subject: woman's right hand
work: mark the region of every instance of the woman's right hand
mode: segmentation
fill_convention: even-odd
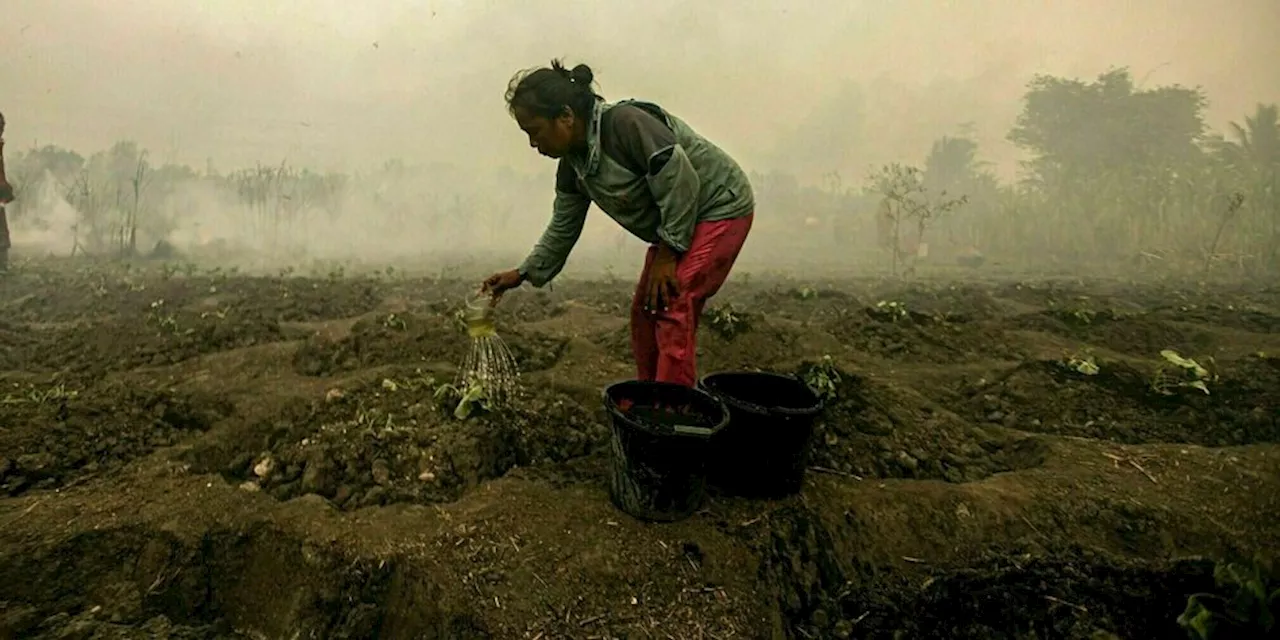
[[[488,293],[491,297],[492,303],[496,303],[506,291],[518,287],[523,283],[525,278],[520,274],[518,270],[513,269],[496,273],[485,279],[481,289],[481,293]]]

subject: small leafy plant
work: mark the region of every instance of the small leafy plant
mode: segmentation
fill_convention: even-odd
[[[1277,620],[1280,615],[1280,582],[1260,562],[1216,564],[1213,575],[1217,586],[1229,592],[1226,596],[1200,592],[1190,596],[1184,611],[1176,620],[1193,640],[1214,640],[1230,638],[1258,638],[1273,637],[1278,628]]]
[[[179,328],[176,315],[167,311],[164,299],[157,299],[150,304],[150,310],[147,316],[147,322],[156,326],[163,331],[175,334],[179,332]]]
[[[718,334],[727,340],[742,334],[750,329],[750,320],[748,314],[737,309],[732,304],[726,304],[707,311],[706,316],[707,325]]]
[[[815,392],[825,403],[834,400],[838,397],[838,388],[842,380],[841,374],[836,367],[831,355],[824,355],[819,362],[804,366],[801,378],[809,388]]]
[[[881,300],[875,304],[875,306],[868,309],[868,314],[876,319],[888,322],[899,322],[910,318],[910,312],[905,304],[897,301]]]
[[[470,376],[461,385],[443,384],[437,387],[434,396],[438,401],[445,405],[454,404],[453,415],[457,420],[463,420],[490,412],[494,407],[489,391],[478,377]]]
[[[404,319],[394,313],[390,313],[382,319],[382,324],[389,329],[402,331],[406,329],[407,325]]]
[[[1093,355],[1087,351],[1083,353],[1073,354],[1066,354],[1061,362],[1062,366],[1067,369],[1080,375],[1091,376],[1097,375],[1101,371]]]
[[[819,298],[819,294],[816,288],[806,286],[792,290],[791,293],[792,297],[804,301],[813,300]]]
[[[1172,349],[1161,350],[1161,355],[1166,362],[1158,368],[1151,382],[1151,389],[1162,395],[1171,396],[1183,389],[1196,389],[1207,395],[1210,393],[1208,383],[1217,381],[1217,376],[1194,360],[1182,356]]]

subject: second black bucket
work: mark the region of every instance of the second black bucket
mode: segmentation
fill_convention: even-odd
[[[792,376],[763,372],[738,371],[714,373],[703,377],[699,386],[721,400],[729,410],[731,423],[712,440],[711,482],[728,493],[751,497],[781,497],[798,492],[802,485],[812,446],[815,420],[823,410],[822,400],[801,380]]]
[[[604,392],[604,402],[611,420],[610,495],[616,507],[641,520],[670,522],[689,517],[701,507],[706,494],[706,477],[711,437],[728,423],[729,416],[724,404],[712,395],[698,389],[676,384],[626,380],[609,386]]]

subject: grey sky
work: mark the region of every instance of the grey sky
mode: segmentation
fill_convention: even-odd
[[[201,164],[210,156],[221,167],[288,159],[317,166],[354,168],[390,157],[549,172],[548,163],[530,151],[503,109],[502,92],[513,71],[559,56],[592,64],[607,98],[638,97],[660,102],[757,169],[791,169],[812,176],[832,169],[860,175],[869,163],[898,159],[919,161],[931,140],[971,122],[987,157],[1008,166],[1015,155],[1003,138],[1016,114],[1022,88],[1035,71],[1092,77],[1112,65],[1129,67],[1149,82],[1203,85],[1212,101],[1209,123],[1217,129],[1251,111],[1256,102],[1280,102],[1280,3],[1276,0],[1070,0],[729,1],[497,0],[382,0],[366,3],[331,0],[4,0],[0,21],[0,105],[9,120],[11,146],[50,141],[88,152],[122,138],[139,140],[159,159]]]

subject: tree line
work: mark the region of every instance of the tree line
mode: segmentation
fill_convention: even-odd
[[[1175,85],[1146,88],[1135,83],[1128,69],[1118,68],[1088,80],[1042,75],[1032,78],[1022,98],[1022,108],[1007,137],[1027,155],[1017,180],[1001,181],[983,160],[980,145],[964,133],[937,139],[920,162],[889,164],[850,184],[834,173],[819,186],[803,188],[795,176],[774,172],[753,175],[761,211],[777,211],[779,237],[789,237],[800,246],[823,236],[854,249],[880,249],[892,267],[968,252],[1015,264],[1054,264],[1079,269],[1095,267],[1164,271],[1217,270],[1221,273],[1263,276],[1280,272],[1280,115],[1275,104],[1261,104],[1223,132],[1212,132],[1203,120],[1208,99],[1200,89]],[[442,166],[411,168],[395,160],[357,176],[315,172],[283,164],[255,166],[227,173],[153,161],[145,149],[127,141],[88,156],[52,145],[26,150],[11,158],[11,179],[20,194],[10,213],[15,224],[39,224],[41,202],[52,196],[63,199],[77,214],[74,251],[127,256],[143,250],[138,237],[162,238],[184,224],[178,194],[197,184],[241,212],[240,224],[270,245],[308,225],[341,216],[358,189],[361,204],[389,224],[428,215],[481,243],[485,233],[474,234],[475,215],[483,215],[491,235],[510,225],[517,200],[477,205],[475,194],[492,190],[478,187],[466,196],[458,196],[461,178]],[[533,195],[546,189],[506,170],[500,179],[522,183],[512,193]]]

